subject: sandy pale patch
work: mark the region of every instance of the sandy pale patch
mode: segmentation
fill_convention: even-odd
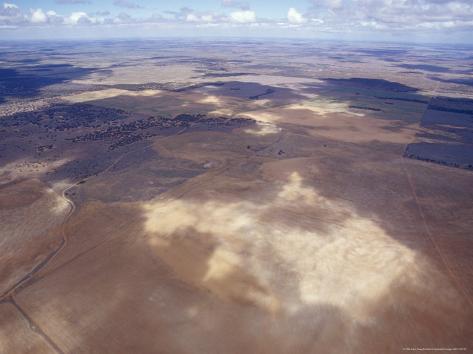
[[[123,96],[140,97],[138,96],[147,97],[159,95],[162,91],[158,90],[150,90],[134,91],[118,89],[106,89],[104,90],[92,91],[63,97],[62,99],[68,102],[73,103],[79,103],[98,100],[120,96]]]

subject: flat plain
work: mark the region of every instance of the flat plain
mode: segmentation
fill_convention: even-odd
[[[218,41],[146,40],[141,41],[31,42],[28,49],[12,41],[0,45],[0,353],[399,353],[411,349],[454,348],[466,352],[473,350],[473,91],[467,79],[472,77],[472,49],[456,46],[369,44],[278,40]]]

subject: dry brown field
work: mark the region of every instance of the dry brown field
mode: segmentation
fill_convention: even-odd
[[[187,89],[121,88],[113,85],[158,82],[161,66],[148,71],[141,79],[137,70],[117,69],[103,81],[98,72],[73,82],[101,86],[62,95],[61,104],[87,104],[102,110],[98,119],[127,112],[126,118],[56,130],[52,148],[34,153],[34,149],[2,155],[0,195],[0,353],[285,353],[345,353],[356,354],[401,353],[413,348],[456,348],[464,353],[473,351],[473,171],[403,156],[406,146],[430,129],[421,124],[435,85],[425,78],[417,81],[408,75],[396,81],[390,65],[383,80],[419,89],[414,93],[391,91],[392,97],[377,99],[388,91],[374,87],[372,97],[365,93],[369,88],[352,86],[352,80],[335,87],[322,83],[328,69],[312,80],[315,86],[308,86],[306,78],[275,70],[218,81],[219,85],[200,85],[191,66],[182,71],[179,63],[162,77],[162,84],[181,74],[172,84],[186,82]],[[26,124],[10,135],[7,140],[46,144],[52,133]],[[169,116],[168,127],[135,125],[148,116]],[[368,65],[352,64],[357,77],[370,71]],[[349,75],[345,63],[332,76],[340,79]],[[301,56],[296,65],[308,65],[311,58]],[[138,131],[142,132],[137,140],[125,140]],[[73,141],[76,136],[87,136],[88,141]],[[252,65],[261,65],[262,58],[256,57]],[[381,78],[381,69],[370,78]],[[319,63],[326,65],[331,60],[322,58]]]

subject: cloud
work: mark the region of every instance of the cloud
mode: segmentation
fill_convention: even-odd
[[[290,8],[288,11],[287,18],[289,23],[294,24],[301,24],[306,22],[306,20],[301,13],[300,13],[294,8]]]
[[[21,11],[17,5],[10,3],[3,3],[3,5],[0,9],[0,26],[5,29],[14,28],[27,22],[28,22],[27,17],[23,15]]]
[[[34,25],[53,24],[58,25],[63,23],[63,18],[54,11],[53,10],[49,10],[45,12],[40,8],[36,9],[32,9],[30,10],[31,14],[30,19],[29,18],[30,23]]]
[[[48,19],[47,15],[43,11],[43,10],[39,8],[40,9],[32,10],[31,15],[31,21],[33,24],[37,24],[46,23]]]
[[[4,3],[3,6],[4,9],[18,9],[18,6],[12,3]]]
[[[211,15],[202,15],[201,18],[202,21],[205,22],[212,22],[213,20],[213,16]]]
[[[251,23],[256,21],[256,15],[254,11],[248,10],[244,10],[240,11],[236,11],[230,14],[230,18],[233,22],[240,23]]]
[[[178,10],[180,11],[166,11],[166,14],[168,14],[172,16],[175,20],[180,21],[187,21],[187,19],[188,15],[193,14],[196,12],[192,9],[187,7],[183,7]]]
[[[198,16],[194,15],[196,14],[191,13],[186,16],[186,21],[191,22],[198,22],[199,20]]]
[[[114,0],[113,4],[118,7],[126,8],[131,9],[137,9],[142,8],[142,6],[134,2],[127,0]]]
[[[0,8],[0,37],[4,29],[25,27],[56,26],[97,26],[101,25],[114,26],[132,25],[136,28],[142,27],[161,26],[165,28],[187,31],[210,26],[216,26],[226,33],[239,24],[263,29],[268,33],[279,35],[299,33],[333,36],[346,35],[352,38],[362,34],[365,38],[370,33],[375,37],[391,38],[395,36],[401,38],[410,38],[412,35],[435,38],[436,34],[448,35],[456,33],[466,39],[466,33],[473,31],[473,0],[309,0],[309,7],[303,11],[292,7],[288,9],[285,18],[267,18],[264,13],[257,12],[261,17],[256,17],[255,11],[249,9],[248,3],[244,0],[219,0],[222,6],[229,9],[228,13],[211,10],[196,10],[186,7],[173,11],[168,11],[137,16],[135,11],[127,11],[119,14],[111,13],[100,7],[91,12],[78,11],[70,13],[51,10],[47,11],[40,8],[20,9],[12,0],[8,0]],[[113,5],[127,9],[140,9],[139,0],[114,0]],[[90,0],[54,0],[59,4],[79,4],[90,3]]]
[[[213,20],[213,16],[209,14],[205,15],[200,15],[193,13],[191,13],[186,16],[186,21],[189,22],[212,22]]]
[[[342,31],[365,30],[369,29],[393,32],[403,32],[431,29],[473,29],[473,2],[468,0],[344,0],[312,0],[313,6],[308,13],[324,21],[325,25]]]
[[[211,22],[213,19],[212,15],[204,15],[200,16],[196,14],[192,13],[186,16],[186,21],[189,22]]]
[[[178,22],[201,23],[208,23],[222,20],[220,19],[222,17],[209,12],[199,12],[187,7],[183,7],[178,11],[168,11],[165,13],[171,15],[174,20]],[[164,21],[163,16],[158,18],[153,18],[152,20]]]
[[[93,23],[97,22],[86,13],[84,12],[74,12],[68,17],[64,18],[64,23],[70,25],[87,24]]]

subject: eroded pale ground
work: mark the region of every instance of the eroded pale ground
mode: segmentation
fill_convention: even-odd
[[[119,96],[153,96],[157,95],[162,92],[158,90],[149,90],[133,91],[118,89],[106,89],[97,91],[87,92],[62,97],[65,101],[73,103],[79,103],[92,101],[99,100],[107,98],[111,98]]]

